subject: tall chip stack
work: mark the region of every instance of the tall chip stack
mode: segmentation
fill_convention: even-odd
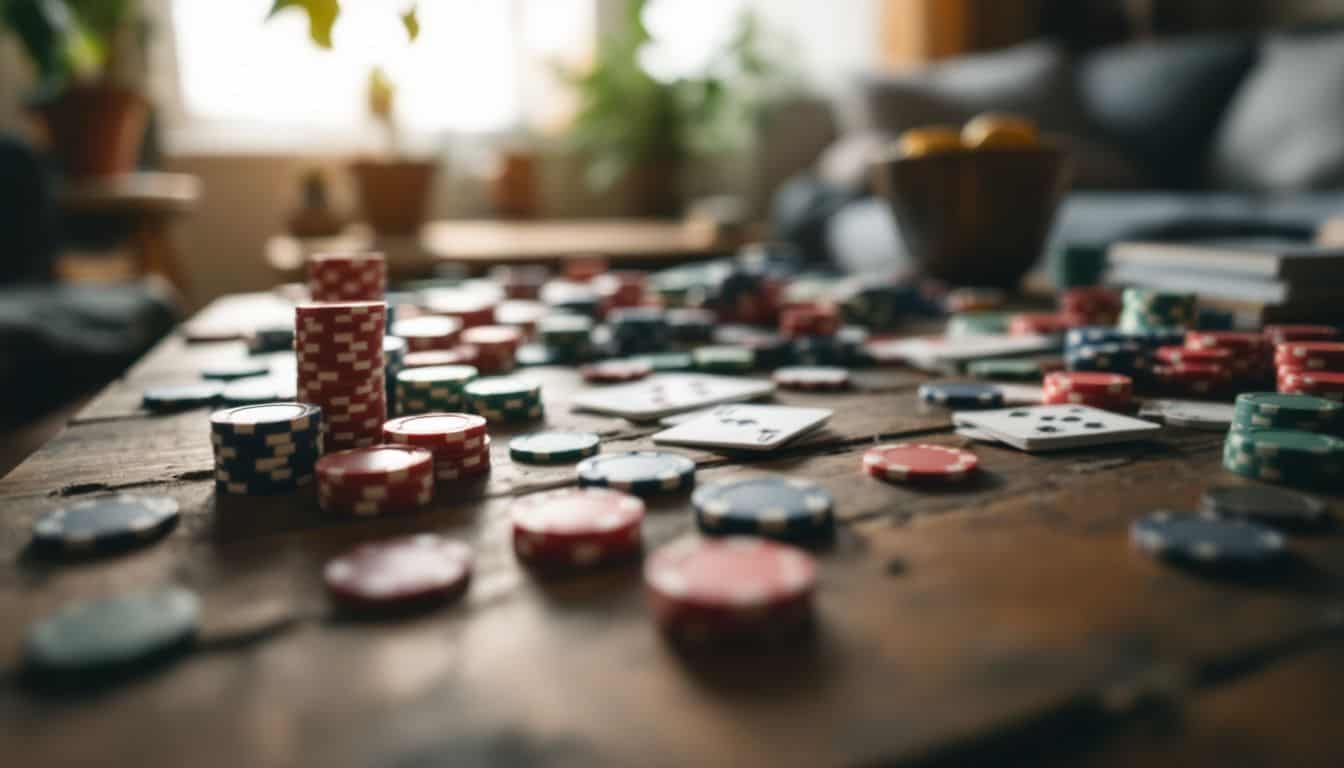
[[[218,493],[232,495],[269,495],[289,493],[312,482],[315,463],[323,451],[322,412],[317,406],[305,403],[278,402],[220,410],[211,415],[211,435],[215,461],[216,489]]]
[[[379,253],[353,253],[349,254],[317,254],[307,258],[307,281],[311,301],[319,302],[383,301],[387,286],[387,275],[385,257]]]
[[[326,431],[326,450],[337,451],[372,445],[379,441],[381,424],[386,420],[386,386],[383,353],[386,305],[381,302],[305,303],[296,307],[297,386],[300,400],[321,407]]]

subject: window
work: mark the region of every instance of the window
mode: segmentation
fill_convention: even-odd
[[[170,0],[179,120],[185,127],[212,128],[221,136],[296,129],[349,137],[373,133],[364,98],[368,73],[381,65],[398,85],[397,117],[407,134],[486,133],[507,130],[545,110],[545,94],[539,94],[536,80],[549,72],[552,60],[573,60],[586,54],[593,37],[593,0],[421,0],[417,6],[422,29],[418,41],[408,46],[392,0],[342,0],[343,13],[333,32],[334,50],[320,50],[307,39],[306,16],[289,10],[265,22],[272,0]]]

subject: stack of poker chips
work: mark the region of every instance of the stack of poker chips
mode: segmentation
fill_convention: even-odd
[[[648,280],[646,272],[629,270],[614,270],[595,276],[590,283],[601,299],[603,310],[608,312],[613,309],[638,307],[644,305]]]
[[[1123,301],[1120,295],[1111,289],[1099,286],[1073,288],[1069,289],[1060,294],[1058,304],[1060,314],[1070,317],[1073,325],[1105,326],[1117,324],[1123,307]]]
[[[1332,341],[1299,341],[1283,341],[1275,349],[1278,391],[1290,393],[1310,394],[1337,400],[1344,400],[1344,343]]]
[[[551,280],[543,286],[540,297],[543,303],[555,311],[579,314],[591,318],[597,318],[601,311],[601,300],[597,293],[590,285],[567,280]]]
[[[516,364],[517,351],[522,342],[522,333],[516,328],[500,325],[484,325],[465,329],[460,338],[464,345],[474,348],[474,365],[484,374],[490,375],[507,373],[513,370]]]
[[[1152,378],[1166,393],[1201,396],[1216,396],[1224,393],[1234,384],[1233,363],[1235,356],[1231,350],[1222,348],[1191,348],[1173,345],[1160,347],[1156,350]]]
[[[476,288],[437,289],[426,291],[421,303],[422,309],[431,315],[451,318],[459,321],[462,329],[488,325],[495,323],[495,309],[499,302],[499,294],[478,285]]]
[[[383,343],[386,406],[387,414],[397,413],[395,385],[398,373],[404,368],[404,361],[407,350],[407,344],[403,339],[393,336],[385,336]]]
[[[824,303],[813,303],[786,307],[781,310],[779,318],[779,333],[786,338],[793,339],[809,337],[835,336],[841,325],[841,317],[838,308],[833,305]]]
[[[540,384],[525,378],[508,376],[480,378],[466,384],[463,391],[470,410],[491,422],[500,423],[522,422],[540,420],[544,415]]]
[[[1231,359],[1224,365],[1233,382],[1245,388],[1256,387],[1272,379],[1273,346],[1263,334],[1251,332],[1219,331],[1190,331],[1186,336],[1185,347],[1189,350],[1225,350],[1231,353]]]
[[[326,450],[338,451],[372,445],[378,441],[381,425],[386,418],[386,386],[383,354],[385,306],[382,302],[351,302],[343,303],[302,304],[296,307],[297,386],[300,400],[321,407],[326,433]]]
[[[672,340],[678,343],[687,344],[699,343],[709,341],[712,337],[717,319],[713,312],[699,308],[678,308],[666,311],[666,318]]]
[[[1061,313],[1055,314],[1031,313],[1021,313],[1012,315],[1009,319],[1008,334],[1015,336],[1058,336],[1063,334],[1070,328],[1078,325],[1072,316]]]
[[[537,265],[513,265],[494,267],[490,273],[491,279],[500,286],[507,298],[521,300],[539,300],[541,290],[551,275],[548,267]]]
[[[383,301],[387,286],[386,261],[381,253],[353,253],[349,254],[320,254],[307,257],[307,280],[311,301],[319,302]]]
[[[1102,372],[1061,372],[1046,374],[1044,381],[1042,404],[1047,405],[1073,404],[1084,405],[1109,411],[1128,412],[1135,410],[1137,406],[1134,396],[1133,380],[1127,375]]]
[[[669,346],[671,339],[670,328],[662,310],[653,308],[625,308],[614,310],[607,315],[607,322],[610,332],[611,352],[618,356],[624,356],[653,353],[663,351]]]
[[[393,512],[410,511],[428,504],[433,499],[434,461],[430,451],[411,446],[377,445],[370,447],[336,452],[325,455],[316,463],[319,505],[324,512],[357,516],[370,516]]]
[[[447,412],[464,410],[466,403],[464,389],[469,382],[477,378],[479,371],[474,366],[460,365],[447,365],[402,370],[397,376],[394,388],[396,392],[397,415],[409,415],[436,412]]]
[[[955,313],[948,320],[945,332],[946,336],[955,338],[975,336],[998,335],[1006,334],[1009,330],[1010,314],[1006,313],[986,311]]]
[[[641,528],[645,513],[645,504],[635,496],[603,488],[571,488],[525,496],[514,502],[510,510],[514,551],[519,560],[530,567],[543,569],[587,567],[636,558],[642,550]]]
[[[895,330],[909,315],[934,316],[941,313],[938,303],[924,296],[917,286],[887,281],[867,283],[846,280],[835,294],[845,321],[879,331]]]
[[[1133,377],[1139,377],[1145,375],[1150,367],[1149,350],[1138,341],[1123,339],[1109,341],[1100,341],[1077,344],[1066,343],[1065,361],[1067,369],[1071,371],[1088,371],[1118,373]]]
[[[434,477],[441,483],[452,483],[480,478],[490,471],[490,438],[487,433],[485,419],[477,415],[461,413],[431,413],[393,419],[383,426],[383,440],[389,444],[408,445],[427,450],[433,455]]]
[[[398,320],[390,328],[391,335],[403,339],[406,343],[408,352],[437,351],[451,351],[457,346],[462,327],[461,321],[450,317],[425,316]]]
[[[720,372],[739,372],[753,368],[771,369],[792,364],[797,351],[810,352],[817,349],[829,362],[811,362],[807,364],[841,364],[837,361],[830,361],[837,346],[834,336],[808,336],[790,340],[781,335],[753,326],[729,324],[715,326],[712,332],[712,340],[720,352],[700,353],[702,360],[706,360],[709,367],[720,366]],[[750,352],[750,363],[746,365],[744,352]],[[721,352],[725,348],[737,348],[737,352]]]
[[[1196,320],[1196,295],[1192,293],[1167,292],[1133,288],[1125,288],[1122,298],[1122,307],[1118,327],[1125,331],[1148,331],[1156,329],[1183,328],[1193,326]]]
[[[1249,478],[1307,488],[1337,488],[1344,475],[1344,441],[1326,432],[1338,431],[1343,407],[1339,402],[1307,395],[1272,393],[1244,393],[1237,398],[1233,425],[1225,441],[1223,459],[1226,470]]]
[[[216,490],[221,494],[240,495],[268,495],[289,493],[312,482],[315,464],[323,450],[323,414],[317,406],[298,403],[271,403],[216,411],[211,417],[211,435],[215,461]]]
[[[538,321],[549,312],[548,308],[540,302],[531,300],[515,299],[508,299],[500,303],[495,310],[495,324],[516,328],[524,339],[532,339],[536,337],[536,326]]]
[[[544,316],[537,322],[537,332],[541,345],[559,362],[575,362],[589,359],[592,355],[592,335],[594,324],[590,317],[580,314],[558,313]]]

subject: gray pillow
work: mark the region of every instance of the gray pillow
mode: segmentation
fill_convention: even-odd
[[[1271,38],[1264,46],[1260,66],[1253,70],[1235,97],[1216,139],[1210,163],[1211,183],[1222,188],[1263,192],[1290,192],[1344,188],[1344,32],[1316,36]]]

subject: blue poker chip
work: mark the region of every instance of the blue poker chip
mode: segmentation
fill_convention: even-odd
[[[253,360],[239,360],[235,361],[215,363],[204,367],[200,370],[200,376],[204,379],[226,381],[267,375],[271,372],[268,364]]]
[[[222,435],[266,435],[289,434],[310,431],[321,424],[321,409],[314,405],[294,402],[280,402],[238,407],[217,411],[211,415],[212,431]]]
[[[1004,403],[1004,392],[999,388],[991,385],[974,383],[944,382],[923,384],[918,391],[921,400],[949,408],[973,409],[978,408],[993,408],[1002,407]]]
[[[32,530],[32,542],[37,551],[79,554],[119,550],[150,542],[163,535],[175,525],[180,517],[178,503],[170,497],[115,494],[76,501],[46,513],[35,521]]]
[[[678,454],[655,451],[633,451],[616,454],[595,456],[584,460],[576,468],[580,486],[594,486],[607,487],[640,495],[650,495],[687,491],[694,485],[695,463],[688,458]]]
[[[1119,329],[1107,326],[1090,326],[1069,329],[1065,335],[1065,341],[1066,347],[1075,347],[1085,345],[1113,343],[1121,342],[1126,340],[1127,334]]]
[[[515,437],[509,442],[510,456],[516,461],[541,464],[577,461],[594,455],[600,451],[600,437],[594,433],[554,431],[545,431]]]
[[[720,482],[698,488],[691,497],[698,526],[703,533],[714,535],[743,534],[758,535],[787,540],[824,537],[834,531],[833,509],[834,500],[830,492],[813,482],[798,478],[768,476]]]
[[[182,588],[170,587],[68,605],[30,628],[26,640],[24,662],[28,672],[45,681],[56,680],[78,684],[100,675],[127,672],[188,649],[197,635],[200,617],[200,601],[194,593]]]
[[[187,410],[211,405],[217,402],[223,393],[224,385],[214,380],[189,384],[160,386],[146,389],[142,396],[142,405],[145,409],[156,412],[166,412]]]
[[[1263,567],[1275,563],[1287,553],[1284,535],[1267,527],[1243,520],[1226,519],[1206,514],[1175,513],[1160,511],[1134,522],[1131,527],[1130,538],[1134,545],[1162,559],[1197,566],[1227,568]]]
[[[275,472],[265,476],[254,474],[238,477],[226,471],[216,469],[216,494],[226,496],[269,496],[290,494],[312,485],[314,480],[314,474],[283,473]]]

